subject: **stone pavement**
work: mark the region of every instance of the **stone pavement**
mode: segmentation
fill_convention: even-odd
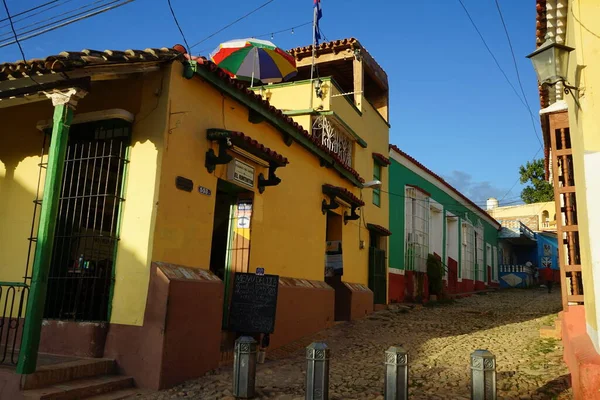
[[[470,399],[469,353],[477,349],[487,349],[496,355],[498,368],[498,393],[500,399],[571,399],[568,371],[562,360],[562,347],[559,340],[539,337],[539,328],[545,324],[551,324],[561,306],[559,289],[550,295],[542,289],[520,290],[513,289],[460,299],[451,304],[411,307],[400,305],[388,310],[378,312],[363,320],[340,324],[317,335],[316,339],[326,341],[331,348],[330,399],[383,399],[383,351],[391,345],[402,345],[410,352],[410,399]],[[262,399],[299,400],[304,398],[304,342],[285,353],[277,352],[267,353],[267,363],[258,365],[256,382],[258,397]],[[225,367],[170,390],[156,393],[143,397],[150,400],[185,399],[214,399],[231,400],[231,367]]]

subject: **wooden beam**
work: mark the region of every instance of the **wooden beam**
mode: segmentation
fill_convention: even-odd
[[[72,79],[38,84],[32,80],[29,86],[0,91],[0,100],[26,96],[35,93],[46,91],[51,91],[56,89],[79,88],[87,91],[90,87],[90,77],[85,77],[87,78]]]
[[[353,82],[354,100],[355,104],[362,113],[362,102],[364,98],[364,67],[362,58],[356,57],[353,61]]]

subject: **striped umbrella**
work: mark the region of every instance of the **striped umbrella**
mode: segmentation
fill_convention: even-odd
[[[294,77],[297,73],[296,65],[294,57],[276,46],[272,42],[263,40],[251,39],[236,39],[220,44],[218,48],[210,55],[211,60],[221,68],[231,74],[232,77],[243,80],[249,80],[253,85],[255,81],[259,81],[263,83],[274,83],[283,81]]]

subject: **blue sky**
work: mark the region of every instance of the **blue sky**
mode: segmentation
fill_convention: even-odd
[[[329,40],[353,36],[357,37],[387,72],[390,80],[390,103],[391,141],[453,184],[478,203],[491,196],[502,197],[518,179],[518,167],[533,157],[540,145],[535,136],[529,115],[488,54],[457,0],[406,1],[402,0],[322,0],[323,17],[320,28]],[[166,0],[137,0],[120,8],[23,42],[26,58],[43,57],[66,50],[96,49],[121,49],[171,46],[183,41],[172,19]],[[259,11],[194,48],[206,54],[222,41],[235,38],[268,34],[310,21],[312,17],[312,0],[274,0]],[[196,43],[265,2],[265,0],[230,0],[223,2],[171,0],[189,44]],[[539,130],[537,86],[534,72],[525,56],[535,48],[535,0],[499,0],[512,41],[525,92]],[[519,92],[510,50],[493,0],[463,0],[502,67]],[[283,49],[311,43],[310,25],[275,35],[273,41]],[[6,0],[12,15],[48,0]],[[0,62],[21,59],[17,46],[0,48]],[[73,9],[94,0],[70,0],[52,12]],[[522,187],[519,183],[505,198],[504,204],[516,201]],[[1,22],[0,35],[10,32]],[[4,10],[0,9],[0,20],[6,16]],[[25,25],[37,20],[22,21]]]

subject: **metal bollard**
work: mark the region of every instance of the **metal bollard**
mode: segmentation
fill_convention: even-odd
[[[497,400],[496,375],[496,360],[494,355],[490,352],[486,350],[476,350],[471,355],[471,400]]]
[[[307,370],[306,375],[306,385],[305,400],[329,400],[329,392],[328,388],[329,382],[329,359],[330,351],[325,343],[315,342],[306,347]]]
[[[385,400],[408,400],[408,354],[406,350],[400,346],[392,346],[385,351],[385,364],[386,368],[384,384],[384,396]]]
[[[252,337],[242,336],[235,341],[234,356],[233,389],[233,395],[237,398],[253,398],[255,394],[255,380],[257,352],[257,343]]]

